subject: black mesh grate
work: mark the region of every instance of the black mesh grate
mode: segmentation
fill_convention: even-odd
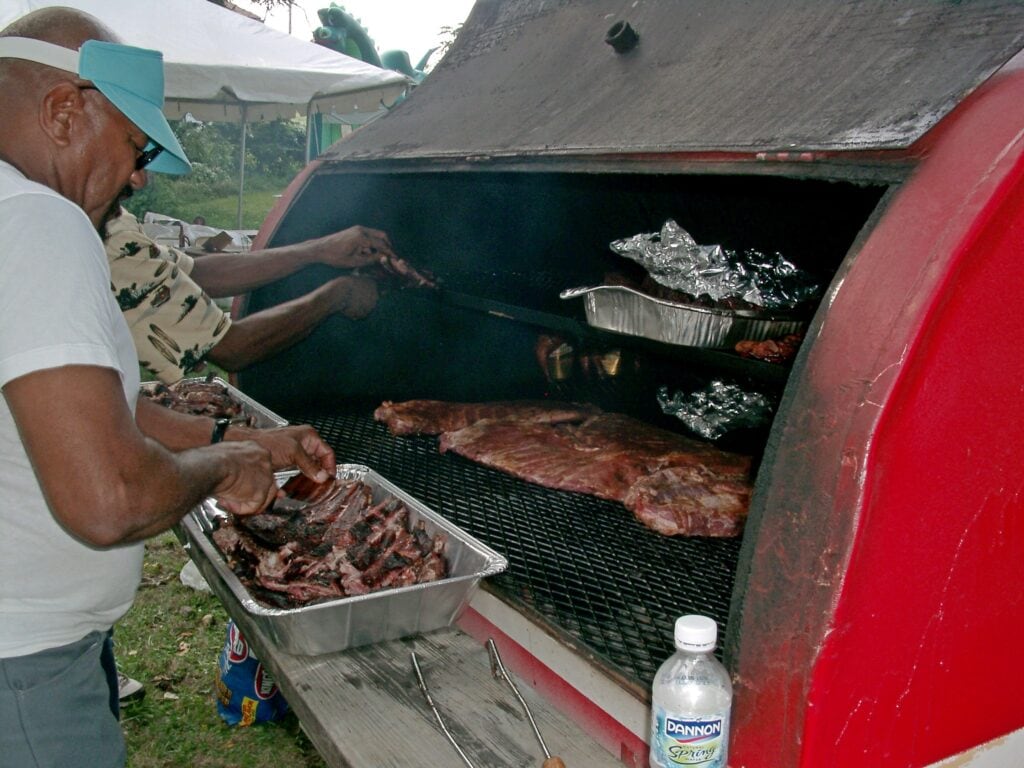
[[[660,662],[672,652],[673,620],[684,613],[699,612],[717,619],[720,637],[724,636],[740,543],[738,539],[668,538],[646,528],[619,504],[575,493],[547,490],[475,464],[458,456],[438,454],[436,437],[394,438],[364,410],[359,413],[289,413],[292,422],[313,424],[336,451],[339,462],[367,464],[442,515],[507,557],[510,568],[489,582],[494,591],[563,638],[580,646],[612,672],[642,690],[648,689]]]

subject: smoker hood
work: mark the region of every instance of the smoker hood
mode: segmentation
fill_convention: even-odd
[[[694,152],[825,151],[899,149],[910,146],[1024,46],[1024,4],[1007,0],[867,2],[768,0],[478,0],[449,53],[420,87],[388,115],[334,146],[325,159],[367,160]],[[638,34],[638,45],[619,54],[605,38],[627,25]]]

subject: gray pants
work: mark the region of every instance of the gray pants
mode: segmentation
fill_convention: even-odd
[[[62,768],[67,765],[88,768],[119,768],[126,763],[126,749],[119,721],[118,688],[111,633],[93,632],[78,642],[26,656],[0,659],[0,768]]]

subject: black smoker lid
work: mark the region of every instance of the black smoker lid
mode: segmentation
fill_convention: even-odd
[[[855,2],[844,0],[478,0],[449,53],[409,98],[391,113],[338,143],[327,153],[348,160],[547,156],[670,152],[900,149],[911,145],[1024,46],[1024,3],[1014,0]],[[640,40],[633,50],[617,54],[605,36],[628,23]]]

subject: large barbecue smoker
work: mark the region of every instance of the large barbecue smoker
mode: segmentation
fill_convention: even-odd
[[[1024,4],[1006,1],[478,0],[452,49],[432,74],[392,113],[338,143],[297,178],[260,231],[264,245],[286,244],[360,223],[388,231],[398,254],[437,276],[441,288],[389,291],[365,321],[330,320],[299,346],[242,374],[238,387],[292,421],[313,422],[344,460],[368,464],[509,559],[509,567],[479,590],[459,626],[477,638],[501,637],[513,667],[625,764],[645,766],[650,682],[670,649],[675,616],[694,611],[715,617],[726,639],[719,650],[735,681],[730,765],[757,768],[935,765],[963,752],[956,765],[1002,765],[1024,749],[1024,670],[1019,642],[1024,633],[1024,357],[1017,348],[1024,333],[1024,58]],[[531,397],[588,402],[677,431],[684,427],[657,406],[658,389],[692,391],[719,379],[768,395],[776,404],[770,426],[730,432],[719,444],[754,457],[756,478],[746,531],[738,538],[663,536],[641,525],[619,504],[539,487],[438,451],[435,438],[397,439],[371,417],[380,401],[422,397],[467,402]],[[657,230],[670,218],[703,243],[781,253],[824,285],[795,361],[780,365],[741,357],[733,348],[673,343],[593,324],[582,297],[561,298],[567,288],[598,285],[624,261],[608,247],[616,239]],[[255,311],[295,296],[328,277],[312,269],[252,294],[236,311]],[[556,376],[537,362],[540,335],[556,335],[576,356]],[[579,365],[586,355],[615,364],[589,373]]]

